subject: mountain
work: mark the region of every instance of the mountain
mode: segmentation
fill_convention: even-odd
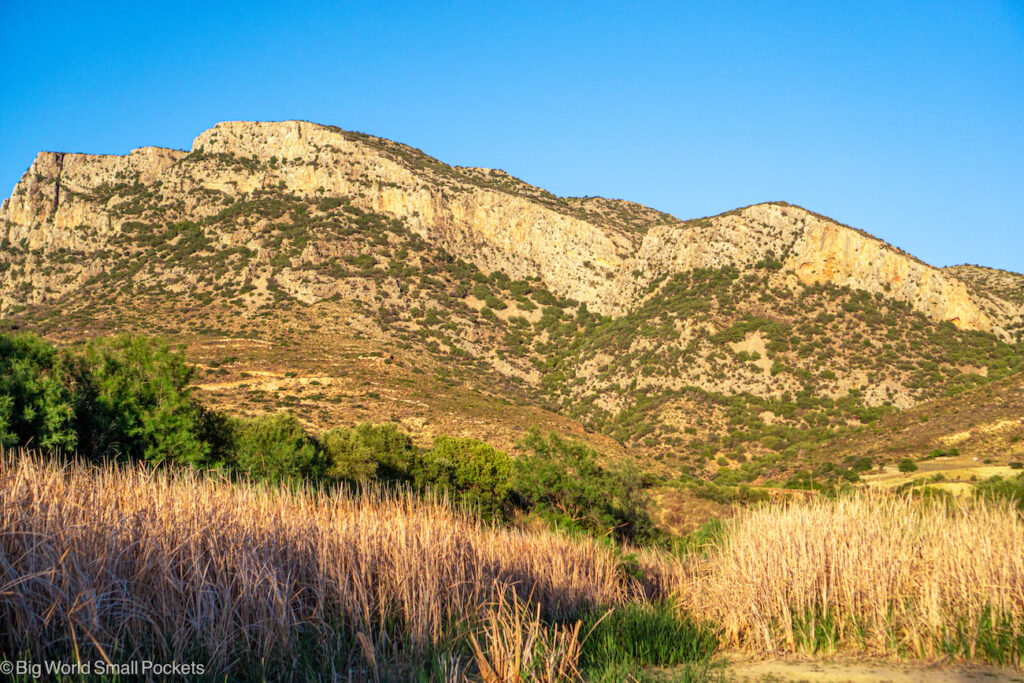
[[[783,480],[834,441],[860,432],[882,416],[1011,375],[1024,367],[1024,276],[972,266],[937,269],[870,235],[787,202],[765,203],[688,221],[631,202],[594,197],[561,198],[498,170],[449,166],[407,145],[328,126],[291,122],[223,122],[198,136],[189,152],[148,147],[120,156],[41,152],[0,209],[0,310],[5,328],[31,329],[64,343],[119,330],[164,334],[186,344],[200,371],[196,384],[202,400],[239,413],[287,407],[315,427],[364,419],[397,421],[423,441],[439,433],[465,433],[510,449],[531,425],[575,435],[613,458],[629,457],[662,474],[694,473],[725,482]]]

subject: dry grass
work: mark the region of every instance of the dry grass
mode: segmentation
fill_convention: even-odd
[[[596,543],[491,527],[449,507],[380,494],[351,497],[230,485],[186,473],[176,476],[124,467],[59,467],[30,455],[0,454],[0,637],[0,655],[45,659],[55,656],[128,660],[142,654],[153,660],[205,661],[233,679],[258,667],[274,668],[274,678],[286,677],[278,667],[296,661],[315,662],[332,672],[355,666],[373,678],[444,650],[496,601],[506,600],[504,586],[511,586],[543,608],[545,617],[572,618],[595,606],[615,603],[626,597],[614,554]]]
[[[580,639],[581,621],[576,621],[574,625],[555,625],[549,628],[541,620],[539,604],[533,609],[513,591],[501,591],[496,604],[488,611],[483,624],[484,645],[471,632],[470,640],[480,677],[484,683],[565,683],[583,680],[578,667],[582,645]]]
[[[749,509],[727,523],[725,538],[705,552],[678,558],[648,548],[635,554],[645,585],[626,581],[615,553],[596,542],[490,526],[443,503],[377,493],[349,496],[232,484],[186,472],[171,474],[128,467],[57,466],[30,454],[0,455],[0,658],[202,661],[221,676],[304,679],[314,675],[400,681],[429,661],[435,679],[464,680],[467,674],[495,681],[577,679],[582,638],[576,621],[603,607],[678,592],[681,605],[697,619],[719,625],[724,644],[771,655],[853,649],[875,656],[957,657],[1019,663],[1024,643],[1024,522],[1010,507],[963,502],[952,508],[878,494]]]
[[[725,644],[773,654],[854,648],[873,655],[929,657],[947,655],[1019,663],[1024,634],[1024,521],[1008,506],[962,503],[952,508],[904,498],[861,495],[834,501],[821,500],[748,510],[731,522],[719,549],[684,569],[680,587],[682,605],[696,616],[719,623]]]

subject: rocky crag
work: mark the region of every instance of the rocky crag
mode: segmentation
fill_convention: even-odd
[[[137,183],[179,198],[182,216],[201,216],[217,207],[202,200],[209,192],[237,196],[273,187],[300,196],[346,196],[360,209],[403,217],[411,229],[428,240],[473,261],[483,272],[502,270],[514,278],[538,276],[553,293],[582,302],[598,313],[617,316],[634,308],[644,287],[659,277],[696,268],[745,267],[769,257],[781,260],[784,270],[802,283],[827,283],[886,294],[939,321],[950,321],[961,328],[1006,334],[1022,304],[970,286],[976,282],[930,266],[869,235],[803,209],[781,203],[759,204],[710,218],[685,221],[627,202],[560,199],[496,170],[451,168],[405,145],[309,123],[294,121],[269,123],[227,121],[197,136],[190,152],[150,147],[140,148],[124,156],[41,152],[0,211],[6,239],[15,244],[26,238],[29,249],[102,249],[106,237],[121,230],[128,214],[116,211],[120,199],[113,195],[104,206],[91,199],[98,187]],[[217,163],[224,156],[252,160],[252,167]]]

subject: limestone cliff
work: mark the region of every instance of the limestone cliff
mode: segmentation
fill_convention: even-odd
[[[1014,306],[1002,301],[1004,311],[995,311],[993,297],[970,291],[964,282],[922,262],[869,235],[795,206],[774,203],[757,205],[693,223],[687,230],[662,225],[648,232],[637,258],[652,273],[734,265],[741,266],[753,264],[769,255],[780,260],[784,271],[790,271],[802,284],[827,283],[878,292],[905,302],[934,320],[949,321],[961,328],[1005,333],[1004,327]]]
[[[554,294],[586,303],[592,311],[618,316],[636,307],[647,287],[662,276],[695,268],[748,265],[771,258],[780,262],[779,276],[807,283],[827,282],[885,294],[905,302],[932,319],[1007,336],[1007,327],[1021,315],[1022,306],[922,262],[866,234],[794,206],[777,203],[755,205],[714,217],[684,222],[645,207],[602,199],[561,199],[496,170],[452,168],[415,149],[383,139],[304,122],[223,122],[196,137],[190,153],[151,147],[137,149],[124,156],[41,152],[0,210],[0,238],[31,250],[103,250],[106,237],[129,222],[150,193],[177,200],[178,220],[212,215],[219,207],[209,196],[241,197],[271,187],[299,196],[348,197],[356,207],[401,217],[416,234],[489,272],[501,269],[514,278],[539,277]],[[140,188],[136,205],[126,205],[123,196],[103,190],[126,185]],[[227,158],[246,163],[221,163]]]

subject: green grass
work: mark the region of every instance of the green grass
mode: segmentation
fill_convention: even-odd
[[[718,637],[712,629],[689,618],[680,616],[671,605],[663,603],[649,606],[629,605],[615,609],[604,615],[592,615],[583,622],[581,633],[588,635],[583,645],[581,657],[581,667],[584,671],[601,672],[621,667],[636,670],[646,667],[670,667],[707,661],[718,649]]]
[[[962,624],[946,632],[941,640],[940,650],[954,658],[976,659],[1003,666],[1019,665],[1024,658],[1024,629],[1021,624],[1015,624],[1007,618],[993,620],[991,607],[987,606],[983,610],[977,628],[972,628]]]

